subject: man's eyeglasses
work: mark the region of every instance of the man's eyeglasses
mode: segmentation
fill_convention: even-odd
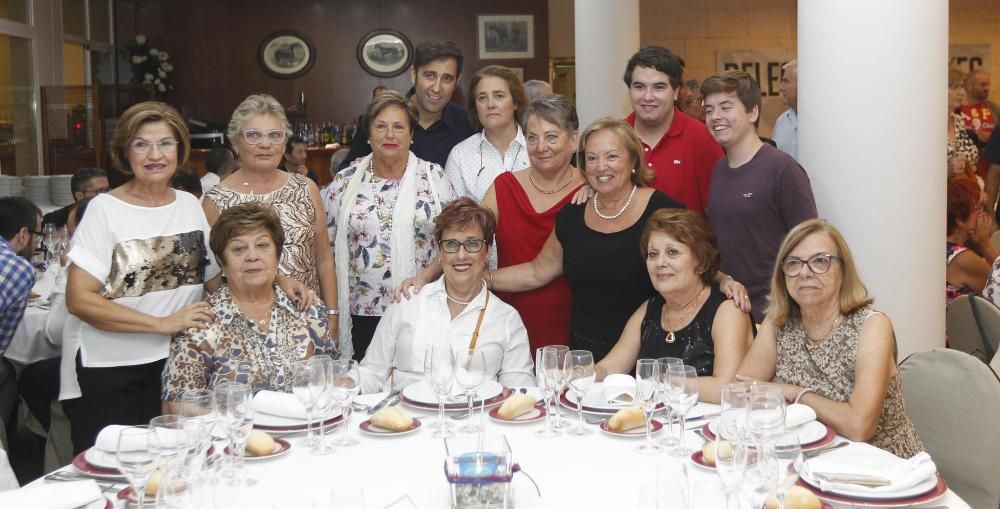
[[[256,145],[262,142],[265,138],[273,144],[279,144],[286,138],[286,131],[280,130],[263,131],[254,129],[247,129],[242,131],[243,137],[248,144]]]
[[[131,149],[138,154],[146,154],[150,152],[154,146],[158,147],[161,153],[174,153],[177,148],[178,142],[171,139],[165,139],[155,143],[140,139],[131,141],[130,145]]]
[[[112,189],[109,187],[103,187],[95,189],[87,190],[82,190],[82,193],[86,196],[94,196],[108,192]]]
[[[468,253],[475,253],[480,251],[484,246],[486,241],[481,239],[471,239],[464,241],[465,242],[452,239],[442,240],[439,245],[444,252],[449,253],[457,253],[462,245]]]
[[[808,260],[803,260],[793,257],[788,257],[781,265],[781,269],[785,276],[794,277],[800,274],[804,266],[808,265],[811,271],[815,274],[823,274],[829,271],[834,260],[842,260],[841,257],[825,253],[822,253],[811,256]]]

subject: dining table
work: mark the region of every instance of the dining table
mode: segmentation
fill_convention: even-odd
[[[437,418],[436,412],[426,409],[406,408],[422,425],[411,433],[389,436],[374,436],[361,432],[360,425],[370,417],[364,411],[355,411],[348,424],[360,444],[350,447],[337,447],[332,454],[317,455],[302,445],[303,435],[286,437],[292,448],[285,454],[266,460],[246,460],[246,474],[251,484],[234,487],[221,483],[212,493],[213,501],[204,507],[299,508],[429,509],[450,507],[450,488],[445,476],[445,439],[433,437],[428,425]],[[552,508],[628,508],[652,507],[641,499],[650,495],[659,468],[684,466],[692,508],[706,506],[697,500],[719,500],[720,483],[716,472],[695,464],[691,457],[666,454],[640,455],[634,449],[645,439],[643,434],[625,438],[601,431],[593,416],[582,424],[593,432],[579,437],[567,433],[549,439],[535,435],[545,421],[512,424],[499,422],[479,411],[474,416],[488,434],[502,434],[509,443],[513,459],[524,472],[514,474],[511,482],[514,504],[517,509]],[[949,488],[940,498],[911,507],[962,509],[970,507]],[[128,485],[123,482],[102,485],[107,501],[101,500],[84,507],[127,507],[116,495]],[[707,419],[689,421],[684,438],[690,449],[699,451],[706,440],[694,431],[707,423]],[[386,392],[357,396],[356,402],[369,406],[384,399]],[[700,402],[691,413],[712,415],[719,406]],[[562,416],[576,424],[576,412],[563,407]],[[460,425],[462,420],[445,415],[448,421]],[[855,506],[834,503],[828,506],[838,508]],[[657,440],[666,432],[665,428],[652,437]],[[344,433],[341,424],[330,433]],[[32,485],[50,482],[39,478]],[[72,473],[72,465],[61,470]],[[836,441],[847,440],[837,435]]]
[[[61,346],[52,344],[46,332],[46,323],[51,307],[49,300],[55,284],[56,277],[60,269],[58,265],[50,264],[43,270],[36,269],[36,282],[32,289],[33,295],[4,355],[8,359],[22,365],[28,365],[39,361],[61,356]]]

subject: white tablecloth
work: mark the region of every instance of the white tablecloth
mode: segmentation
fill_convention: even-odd
[[[46,359],[61,356],[61,348],[53,345],[47,340],[45,327],[49,309],[29,305],[4,355],[7,358],[26,365]],[[51,266],[48,270],[40,274],[36,272],[37,280],[32,291],[47,300],[52,291],[55,282],[55,278],[59,270],[57,266]]]
[[[443,440],[431,437],[433,431],[425,426],[414,433],[394,438],[371,437],[358,431],[357,425],[369,416],[358,411],[352,419],[353,433],[362,443],[350,448],[339,448],[331,455],[315,456],[299,444],[300,438],[292,439],[293,449],[286,455],[272,460],[247,463],[249,476],[256,481],[255,485],[229,497],[216,507],[242,507],[268,509],[307,507],[326,509],[330,507],[359,507],[354,497],[364,496],[364,509],[403,508],[437,509],[449,507],[449,488],[443,470],[445,455]],[[513,484],[516,509],[568,507],[577,508],[616,508],[631,509],[637,507],[641,484],[652,482],[657,465],[663,463],[686,463],[690,487],[718,487],[716,473],[698,468],[689,460],[666,455],[642,456],[632,451],[642,440],[609,437],[592,425],[593,434],[582,437],[566,435],[551,439],[540,439],[533,434],[543,424],[505,425],[496,423],[486,417],[487,431],[503,433],[508,438],[516,462],[536,480],[542,490],[539,498],[529,480],[519,473],[514,476]],[[960,498],[950,490],[942,499],[918,507],[946,506],[952,509],[969,508]],[[702,440],[689,430],[686,437],[691,447],[701,448]],[[379,394],[358,397],[359,402],[372,403],[381,399]],[[345,496],[344,504],[330,504]],[[428,424],[434,417],[421,418]]]

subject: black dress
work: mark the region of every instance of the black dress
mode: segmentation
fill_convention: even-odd
[[[649,216],[658,209],[667,208],[684,209],[683,205],[659,191],[654,191],[640,219],[624,230],[612,233],[604,233],[593,230],[586,225],[584,219],[585,206],[593,206],[588,202],[582,205],[566,204],[557,216],[555,231],[563,249],[563,273],[571,289],[573,302],[570,320],[570,348],[592,351],[595,362],[599,362],[617,342],[628,319],[642,303],[654,293],[639,244],[642,230]]]
[[[667,331],[663,329],[661,318],[662,308],[665,302],[663,296],[657,293],[650,299],[641,325],[639,358],[650,358],[673,357],[681,359],[685,365],[693,366],[699,376],[709,376],[713,374],[714,358],[715,353],[712,335],[712,326],[719,306],[726,300],[726,296],[714,284],[710,289],[709,297],[687,326],[674,332],[675,339],[673,343],[666,343]]]

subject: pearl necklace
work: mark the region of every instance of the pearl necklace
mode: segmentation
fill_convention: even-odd
[[[693,310],[693,306],[702,296],[707,289],[707,286],[703,286],[702,290],[687,304],[681,308],[683,310],[681,324],[685,324],[689,321],[691,312]],[[669,309],[665,300],[664,305],[664,319],[667,323],[668,333],[665,339],[666,343],[670,344],[674,343],[676,339],[675,332],[675,328],[671,326],[669,322],[666,318],[667,312]]]
[[[625,204],[618,212],[612,215],[604,215],[599,209],[598,201],[599,193],[594,195],[593,203],[593,207],[597,215],[601,218],[607,220],[614,220],[621,216],[629,206],[637,190],[637,186],[634,185]]]
[[[450,301],[460,305],[465,306],[469,305],[473,301],[462,301],[455,298],[451,296],[447,289],[447,287],[445,284],[445,291],[447,299]],[[482,287],[486,289],[486,283],[484,279],[482,282]],[[474,301],[474,296],[473,299]]]
[[[528,179],[531,185],[539,192],[546,195],[549,195],[557,193],[565,189],[571,183],[573,179],[572,170],[570,170],[570,175],[566,182],[556,189],[552,190],[546,190],[537,185],[534,181],[529,171],[528,175]]]

